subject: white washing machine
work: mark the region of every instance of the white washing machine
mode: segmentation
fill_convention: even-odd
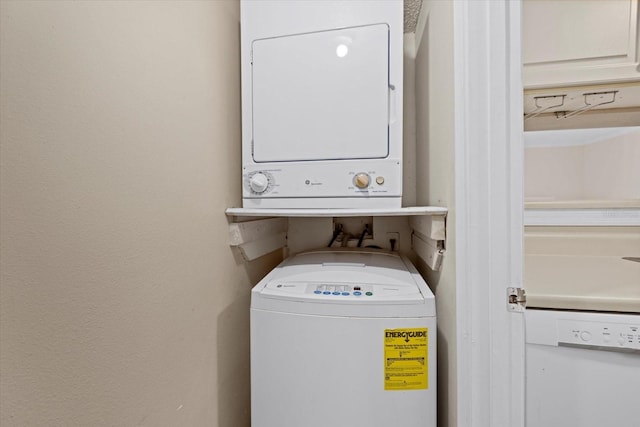
[[[264,278],[252,291],[251,310],[251,367],[252,427],[436,427],[436,313],[434,296],[410,261],[394,253],[363,249],[345,250],[332,249],[302,253],[287,259]]]

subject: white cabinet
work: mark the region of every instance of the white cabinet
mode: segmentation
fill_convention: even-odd
[[[525,89],[619,82],[626,82],[640,79],[639,64],[638,0],[567,1],[545,0],[524,0],[523,5],[523,42],[524,83]]]

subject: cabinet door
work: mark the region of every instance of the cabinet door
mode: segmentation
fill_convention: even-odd
[[[252,48],[253,157],[256,162],[278,162],[282,161],[381,158],[388,156],[389,48],[389,27],[385,24],[373,25],[279,37],[254,41]]]
[[[542,0],[524,0],[523,5],[523,46],[524,84],[525,88],[532,88],[631,81],[640,79],[638,48],[638,0],[574,1]]]

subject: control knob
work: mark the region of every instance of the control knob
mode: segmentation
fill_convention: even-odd
[[[263,173],[259,173],[252,174],[249,180],[249,185],[252,191],[258,194],[260,194],[266,191],[269,185],[269,178]]]
[[[367,188],[369,186],[370,182],[370,178],[368,174],[364,173],[359,173],[354,177],[354,182],[355,186],[361,189]]]

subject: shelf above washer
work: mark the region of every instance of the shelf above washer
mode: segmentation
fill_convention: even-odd
[[[228,216],[247,217],[348,217],[373,216],[447,216],[448,209],[443,207],[421,206],[415,207],[407,207],[392,209],[267,209],[245,208],[229,208],[225,211]]]

